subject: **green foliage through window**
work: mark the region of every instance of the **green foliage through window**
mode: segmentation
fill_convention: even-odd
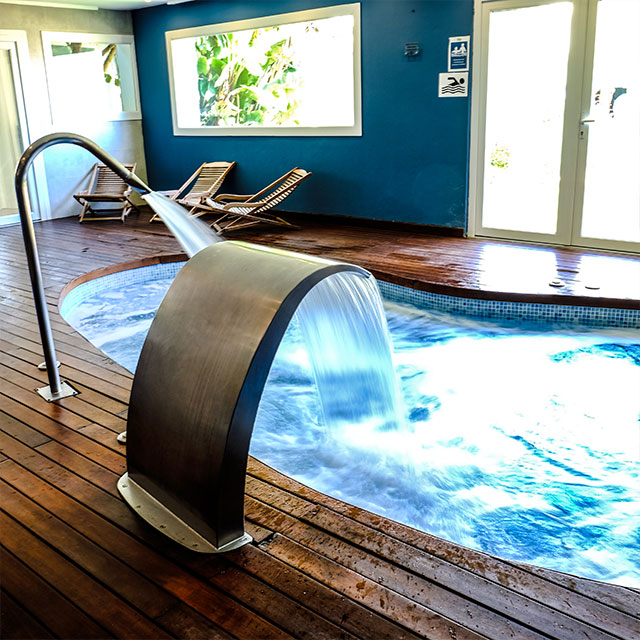
[[[120,86],[120,81],[116,55],[117,53],[117,45],[112,43],[103,48],[101,54],[103,57],[103,67],[105,82],[110,83],[113,78],[114,86]],[[115,74],[115,78],[107,71],[110,66],[114,66],[113,73]]]
[[[492,152],[491,151],[490,162],[491,166],[501,169],[505,169],[509,167],[510,157],[510,151],[508,147],[504,146],[496,146]]]
[[[119,88],[120,81],[117,58],[117,44],[111,43],[102,48],[101,53],[103,60],[103,67],[104,79],[106,83],[112,83]],[[53,57],[75,54],[92,53],[96,52],[99,45],[91,43],[85,44],[78,42],[67,42],[65,43],[52,43],[51,48]]]
[[[294,41],[291,36],[283,38],[279,27],[270,27],[251,31],[204,36],[196,40],[199,103],[201,124],[205,126],[280,125],[286,122],[296,124],[295,114],[298,104],[295,98],[296,91],[301,85],[301,80],[296,73]],[[307,28],[317,30],[311,23]]]

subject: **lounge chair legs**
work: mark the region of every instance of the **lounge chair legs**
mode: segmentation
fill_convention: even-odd
[[[223,220],[230,216],[223,216],[209,225],[219,233],[223,233],[227,231],[244,228],[258,224],[268,224],[287,227],[294,229],[302,228],[277,216],[270,217],[248,216],[246,214],[240,217],[233,217],[225,223],[221,224]]]

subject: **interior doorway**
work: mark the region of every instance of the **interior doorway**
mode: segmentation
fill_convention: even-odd
[[[14,183],[14,174],[19,158],[30,143],[28,112],[25,87],[28,61],[28,53],[26,33],[22,31],[0,30],[0,225],[17,223],[19,219]],[[42,163],[35,163],[30,172],[29,179],[29,195],[33,217],[37,219],[48,213],[48,202]]]
[[[470,215],[474,217],[472,230],[475,235],[640,252],[640,67],[640,2],[625,0],[499,0],[479,2],[476,29],[474,116]]]

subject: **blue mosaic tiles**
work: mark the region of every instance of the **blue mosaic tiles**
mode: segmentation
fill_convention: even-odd
[[[60,308],[60,312],[63,317],[75,306],[100,291],[107,289],[116,289],[121,285],[125,284],[129,285],[169,278],[174,278],[186,261],[180,261],[146,266],[117,272],[93,279],[79,285],[70,291],[64,299]]]
[[[390,301],[410,304],[419,308],[428,309],[468,317],[514,321],[545,323],[566,323],[570,325],[582,325],[592,327],[640,328],[640,310],[611,308],[500,301],[468,298],[438,294],[416,290],[399,285],[382,281],[378,281],[382,297]]]
[[[612,327],[640,329],[640,310],[581,306],[499,301],[467,298],[426,292],[383,281],[378,281],[382,297],[390,301],[410,304],[420,308],[433,310],[461,316],[498,320],[577,325],[593,327]],[[116,288],[121,284],[133,284],[174,277],[186,262],[174,262],[147,266],[114,273],[84,283],[73,289],[64,299],[61,310],[63,316],[74,306],[101,290]]]

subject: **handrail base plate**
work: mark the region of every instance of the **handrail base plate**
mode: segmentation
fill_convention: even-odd
[[[36,389],[36,392],[48,402],[53,402],[60,399],[77,395],[80,393],[66,382],[61,382],[61,387],[59,392],[55,394],[52,393],[50,385]]]

